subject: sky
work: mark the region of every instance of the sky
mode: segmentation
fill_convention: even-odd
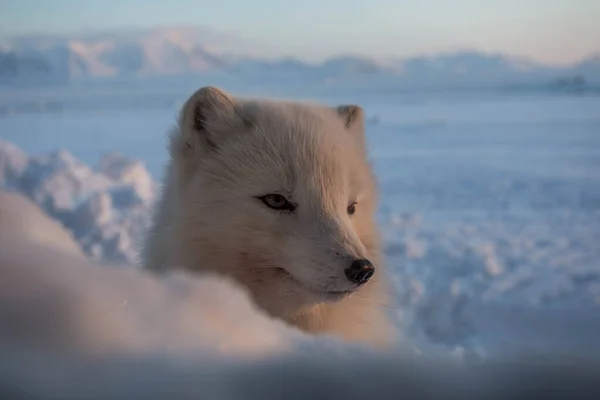
[[[527,57],[539,61],[557,64],[572,63],[600,51],[600,0],[303,0],[297,1],[283,0],[0,0],[0,37],[34,33],[66,33],[89,29],[140,28],[179,25],[198,25],[230,33],[263,45],[274,55],[287,55],[314,60],[348,53],[375,56],[405,56],[466,49],[475,49]]]

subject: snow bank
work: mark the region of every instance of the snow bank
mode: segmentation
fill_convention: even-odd
[[[30,157],[11,144],[0,140],[0,185],[24,194],[38,205],[50,216],[57,219],[72,232],[80,246],[92,260],[133,264],[137,263],[138,244],[148,219],[148,211],[154,196],[155,184],[141,161],[132,160],[115,153],[109,153],[103,156],[96,170],[78,160],[65,150],[59,150],[43,156]]]
[[[136,269],[97,265],[68,253],[55,245],[40,245],[15,236],[3,226],[0,232],[0,342],[31,350],[65,353],[113,355],[122,353],[163,355],[168,354],[188,355],[198,353],[266,354],[291,348],[294,343],[307,342],[309,337],[266,316],[256,308],[245,292],[228,280],[210,275],[190,277],[180,272],[160,278]]]
[[[282,398],[290,399],[323,398],[366,399],[428,398],[433,399],[496,398],[596,398],[600,392],[598,359],[564,357],[504,359],[470,363],[454,359],[417,357],[400,348],[385,354],[355,345],[345,344],[327,336],[308,336],[269,318],[256,309],[238,287],[221,278],[178,274],[159,278],[137,270],[95,266],[54,246],[45,247],[12,235],[1,226],[0,234],[0,397],[36,399],[75,398],[98,399],[249,399]]]
[[[81,258],[85,257],[83,253],[70,232],[59,222],[50,218],[36,205],[31,201],[22,195],[15,193],[0,191],[0,229],[4,232],[12,237],[21,237],[33,243],[48,247],[57,248],[70,254]]]

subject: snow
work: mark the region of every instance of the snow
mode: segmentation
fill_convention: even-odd
[[[119,154],[109,153],[105,154],[100,161],[100,166],[94,169],[77,159],[66,150],[57,150],[45,155],[29,157],[13,145],[0,140],[0,176],[3,176],[4,186],[23,193],[36,203],[50,216],[59,220],[70,229],[82,248],[93,260],[136,264],[138,256],[136,244],[140,240],[154,195],[155,184],[143,164],[139,161],[128,159]]]
[[[66,253],[77,257],[81,260],[86,258],[83,252],[74,239],[72,233],[57,220],[51,218],[39,207],[25,196],[15,192],[8,192],[2,189],[0,192],[0,235],[5,239],[8,232],[8,237],[19,237],[27,239],[31,244],[42,246],[50,246],[58,249]],[[6,283],[7,277],[3,274],[3,282]],[[18,283],[14,287],[20,287]]]
[[[355,102],[364,106],[369,117],[369,145],[382,192],[379,217],[384,235],[388,267],[392,269],[397,301],[393,310],[399,325],[422,353],[458,353],[477,356],[545,349],[594,352],[600,350],[600,343],[595,339],[600,333],[600,200],[600,97],[514,92],[412,92],[403,94],[329,91],[310,97],[330,104]],[[70,229],[81,247],[94,260],[135,264],[137,246],[147,222],[148,211],[166,160],[166,132],[173,125],[178,105],[189,93],[170,88],[160,103],[162,89],[145,88],[139,94],[112,92],[117,103],[91,95],[60,111],[0,116],[0,182],[23,193]],[[309,97],[280,89],[288,97]],[[238,93],[254,93],[252,88],[240,87]],[[65,104],[70,104],[68,93],[60,92]],[[154,89],[152,100],[145,95]]]
[[[0,270],[3,276],[0,293],[0,343],[42,352],[56,352],[91,356],[121,354],[137,355],[144,354],[183,356],[191,354],[222,355],[234,355],[239,358],[263,356],[289,351],[293,348],[311,342],[312,337],[269,317],[258,310],[246,293],[227,279],[209,274],[193,275],[177,272],[160,277],[146,272],[117,265],[97,265],[63,250],[67,241],[64,237],[53,243],[49,240],[40,247],[30,246],[31,233],[16,237],[4,227],[0,232]],[[49,234],[57,232],[53,225],[39,218],[41,230]],[[14,207],[13,212],[22,212]]]
[[[57,230],[41,211],[34,217],[28,216],[35,207],[31,202],[13,197],[10,206],[0,211],[0,217],[12,212],[11,226],[0,224],[0,354],[0,392],[3,398],[24,397],[30,399],[68,398],[173,399],[196,397],[221,399],[334,397],[355,398],[480,398],[484,397],[513,398],[550,393],[570,399],[576,390],[578,398],[596,398],[598,390],[598,365],[568,357],[541,360],[525,355],[489,363],[473,361],[467,364],[448,357],[416,357],[405,349],[397,348],[385,354],[354,345],[344,344],[334,338],[304,334],[262,314],[236,285],[216,276],[178,273],[160,277],[132,269],[116,269],[111,266],[93,265],[64,248],[65,236],[56,243],[47,242],[41,248],[14,237],[14,228],[26,214],[46,239]],[[32,238],[31,231],[24,236]]]

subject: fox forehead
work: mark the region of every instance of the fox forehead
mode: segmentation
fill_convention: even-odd
[[[357,191],[361,185],[361,176],[366,161],[354,140],[344,129],[342,123],[336,118],[327,118],[323,111],[311,106],[296,105],[259,107],[253,106],[248,114],[249,123],[235,132],[222,132],[233,136],[214,155],[206,160],[206,169],[211,172],[214,178],[222,182],[249,188],[270,188],[290,192],[320,192],[329,190],[338,193],[342,190]]]

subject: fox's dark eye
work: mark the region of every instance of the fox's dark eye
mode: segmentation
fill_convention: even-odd
[[[258,197],[266,206],[272,209],[284,211],[295,211],[296,206],[289,201],[285,196],[278,194],[269,194],[264,196]]]
[[[347,213],[350,215],[354,215],[356,211],[356,207],[357,203],[356,202],[352,202],[347,208]]]

